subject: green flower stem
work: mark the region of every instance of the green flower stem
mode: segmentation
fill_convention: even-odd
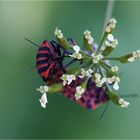
[[[103,44],[103,43],[105,40],[107,36],[107,33],[105,31],[101,40],[98,48],[96,54],[99,53],[100,50]]]
[[[100,62],[99,62],[101,65],[107,67],[110,71],[111,67],[111,66],[106,63],[105,62],[100,60]]]
[[[116,61],[120,61],[120,57],[106,57],[102,59],[105,60],[111,60]]]
[[[107,87],[108,91],[107,93],[109,97],[112,101],[113,102],[118,105],[119,105],[119,101],[120,97],[119,97],[118,93],[114,92],[110,86],[106,81],[105,83]],[[99,68],[103,77],[107,77],[106,76],[101,66]]]
[[[61,84],[57,84],[50,86],[49,85],[49,89],[48,93],[56,93],[61,92],[63,87],[63,83],[59,83]]]

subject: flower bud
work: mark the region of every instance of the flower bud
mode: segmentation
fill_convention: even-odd
[[[71,46],[68,42],[66,38],[63,36],[63,34],[60,29],[56,28],[55,33],[54,33],[56,37],[57,40],[62,47],[64,47],[64,49],[68,49],[72,47]]]
[[[120,105],[119,102],[120,97],[119,96],[117,92],[113,91],[108,91],[107,93],[109,97],[112,101],[113,102],[118,105]]]
[[[127,63],[131,62],[135,60],[133,57],[133,54],[131,53],[120,57],[119,60],[121,63]]]
[[[93,51],[93,44],[94,40],[92,36],[91,37],[91,32],[87,30],[84,32],[84,43],[86,50],[91,51]]]

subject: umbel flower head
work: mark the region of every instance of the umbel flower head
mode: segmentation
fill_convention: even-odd
[[[113,32],[116,26],[117,21],[114,18],[110,19],[105,28],[101,41],[97,44],[92,36],[91,31],[85,30],[83,34],[83,39],[84,49],[82,50],[79,44],[78,44],[71,38],[66,38],[60,29],[56,28],[55,33],[54,32],[57,42],[51,41],[47,41],[39,50],[37,56],[37,65],[38,71],[42,78],[45,79],[47,86],[41,86],[38,90],[42,95],[40,102],[42,107],[46,108],[47,98],[46,93],[62,93],[70,99],[73,100],[83,107],[90,109],[96,109],[100,105],[110,100],[117,105],[124,108],[128,107],[129,102],[124,100],[119,93],[120,78],[119,74],[119,70],[118,66],[111,65],[111,61],[117,61],[123,64],[135,61],[136,59],[140,57],[140,50],[135,51],[131,53],[117,57],[109,57],[110,55],[115,49],[118,45],[118,40],[114,37]],[[64,60],[69,61],[69,64],[64,64]],[[49,85],[50,79],[53,79]]]

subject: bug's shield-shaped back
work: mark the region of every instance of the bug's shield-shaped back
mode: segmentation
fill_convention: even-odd
[[[108,95],[106,93],[107,90],[106,87],[100,87],[102,88],[97,87],[92,79],[89,79],[87,86],[87,88],[85,92],[79,100],[76,100],[75,97],[76,90],[76,86],[78,86],[82,83],[83,79],[82,79],[78,77],[78,78],[69,85],[65,85],[62,92],[63,92],[64,96],[68,97],[71,100],[73,100],[77,102],[80,106],[93,110],[100,106],[103,103],[107,102],[109,99]]]

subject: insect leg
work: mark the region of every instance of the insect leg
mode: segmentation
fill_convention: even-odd
[[[109,100],[106,104],[105,108],[99,118],[99,120],[102,120],[104,116],[107,111],[109,104]]]

